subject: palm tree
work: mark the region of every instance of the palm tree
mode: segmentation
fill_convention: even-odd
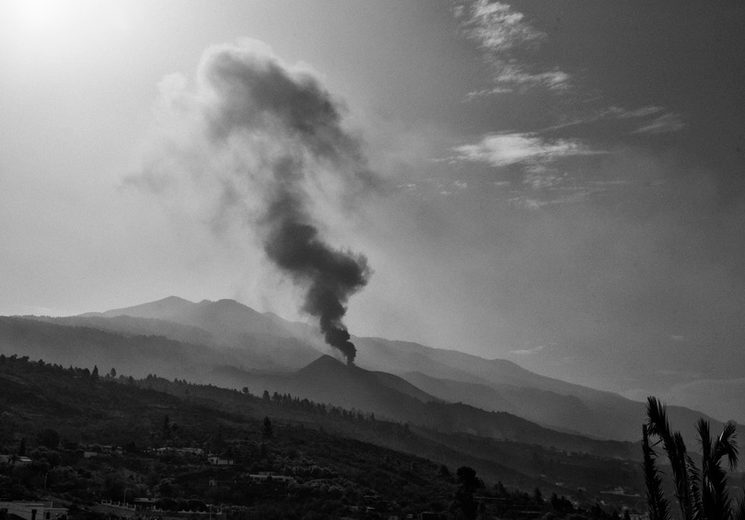
[[[721,434],[712,442],[709,422],[700,418],[697,425],[697,429],[701,443],[702,451],[701,482],[702,507],[704,518],[728,520],[732,517],[732,506],[728,491],[726,471],[721,467],[721,460],[726,457],[731,471],[737,466],[738,452],[736,440],[735,424],[730,422],[726,424]]]
[[[722,468],[722,460],[726,458],[730,471],[736,467],[738,459],[735,423],[728,422],[718,437],[712,441],[709,421],[700,418],[696,426],[701,446],[702,457],[700,470],[688,454],[682,435],[671,430],[664,404],[649,396],[647,406],[647,423],[642,430],[642,445],[644,460],[644,469],[650,520],[667,520],[671,518],[669,504],[662,489],[662,474],[657,468],[655,446],[661,444],[670,462],[676,498],[684,520],[745,520],[745,497],[735,509],[729,496],[726,470]],[[649,443],[651,438],[657,439],[654,444]]]
[[[671,520],[669,504],[662,490],[662,477],[660,472],[655,465],[656,454],[650,446],[647,425],[642,425],[642,445],[644,461],[643,466],[647,491],[648,504],[650,520]]]

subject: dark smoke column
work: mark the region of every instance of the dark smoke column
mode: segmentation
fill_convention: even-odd
[[[347,299],[366,284],[370,272],[365,257],[333,249],[321,240],[315,227],[296,218],[292,213],[286,215],[280,211],[276,222],[265,243],[265,250],[269,258],[298,282],[308,286],[302,310],[319,318],[320,327],[328,344],[340,350],[350,365],[354,362],[356,351],[354,344],[350,341],[350,335],[342,320],[345,313]],[[285,199],[280,203],[275,205],[275,212],[279,207],[290,208],[295,207]]]
[[[205,52],[200,63],[193,93],[185,81],[166,82],[159,105],[164,125],[156,146],[143,162],[143,172],[132,181],[159,194],[169,194],[183,185],[193,187],[196,195],[210,211],[210,220],[214,230],[230,229],[229,223],[238,221],[250,225],[269,259],[305,291],[302,310],[318,318],[326,342],[340,350],[351,365],[357,352],[343,321],[349,297],[366,285],[370,272],[365,257],[331,247],[322,237],[313,210],[335,198],[343,198],[350,208],[356,198],[378,188],[379,180],[368,168],[358,138],[344,128],[338,102],[307,67],[287,65],[263,43],[253,40],[242,40],[236,44],[214,46]]]
[[[238,47],[226,47],[213,52],[202,64],[202,77],[216,103],[208,113],[212,140],[221,143],[261,142],[277,144],[251,151],[252,162],[262,158],[255,171],[261,172],[260,186],[266,206],[258,224],[262,232],[265,251],[270,260],[306,291],[302,309],[319,320],[319,325],[327,343],[341,351],[350,365],[355,361],[356,349],[342,320],[349,297],[366,285],[370,272],[365,257],[332,248],[320,236],[309,209],[312,205],[306,188],[318,169],[331,174],[347,189],[365,190],[371,186],[372,175],[367,169],[357,139],[343,129],[337,103],[315,78],[307,72],[292,70],[271,54]]]

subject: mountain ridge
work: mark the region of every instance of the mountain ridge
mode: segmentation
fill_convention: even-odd
[[[397,385],[404,395],[417,401],[431,399],[461,403],[487,411],[506,411],[558,431],[569,431],[596,438],[637,441],[639,436],[637,425],[644,419],[644,404],[614,394],[535,374],[510,361],[498,359],[489,360],[455,350],[438,349],[411,342],[362,337],[354,339],[358,347],[358,366],[389,375],[378,375],[378,382],[387,377],[389,385]],[[193,345],[188,347],[200,364],[197,381],[233,382],[253,371],[290,374],[306,366],[331,348],[320,344],[317,333],[307,325],[288,321],[270,313],[263,314],[231,299],[194,303],[175,295],[154,302],[64,318],[34,318],[61,326],[81,326],[96,329],[103,328],[127,337],[127,341],[116,339],[115,343],[129,342],[137,352],[141,342],[160,345],[153,337],[159,336]],[[670,413],[683,425],[693,424],[701,414],[684,408],[670,407]],[[427,380],[429,385],[441,385],[436,393],[431,386],[423,389]],[[422,374],[418,380],[412,380],[412,371]],[[694,435],[692,427],[687,431],[684,425],[684,435]],[[164,343],[166,351],[178,348]],[[179,378],[172,370],[163,373]]]
[[[581,433],[597,437],[624,440],[637,440],[640,434],[635,426],[645,416],[644,403],[628,399],[615,393],[588,387],[534,373],[509,360],[501,359],[486,359],[457,350],[432,348],[415,342],[372,337],[352,337],[358,348],[357,364],[372,370],[387,372],[400,376],[409,371],[422,371],[433,377],[485,384],[504,397],[505,385],[529,388],[549,393],[532,392],[523,398],[512,397],[509,401],[520,403],[522,414],[533,420],[561,429],[574,431],[579,423],[583,428]],[[272,323],[263,327],[279,327],[318,352],[323,352],[318,334],[307,325],[282,319],[278,325],[276,315],[263,314],[233,300],[222,299],[220,306],[229,303],[230,308],[248,310],[250,318],[247,322],[260,321]],[[686,437],[693,438],[695,434],[693,425],[701,413],[679,406],[670,406],[670,413],[684,425],[683,430]],[[551,422],[539,417],[538,410],[557,410]],[[204,300],[197,305],[215,308],[216,302]],[[172,297],[179,307],[187,300],[177,297]],[[306,363],[317,353],[306,350]],[[583,412],[574,398],[578,398],[584,406]],[[475,406],[482,404],[472,400],[465,403]],[[189,324],[190,314],[180,322]],[[295,364],[290,370],[300,368]],[[723,422],[714,420],[717,425]],[[162,302],[166,299],[150,303]]]

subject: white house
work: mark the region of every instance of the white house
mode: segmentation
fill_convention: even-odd
[[[12,514],[27,520],[55,520],[66,516],[68,512],[68,508],[58,507],[54,507],[52,502],[48,503],[44,502],[34,502],[12,501],[8,502],[0,501],[0,510],[5,510],[8,514]]]

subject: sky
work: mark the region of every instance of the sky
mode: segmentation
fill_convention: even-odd
[[[674,401],[723,403],[719,415],[730,413],[745,384],[745,176],[745,4],[731,0],[713,6],[691,1],[375,1],[271,1],[3,0],[0,4],[0,235],[0,314],[69,314],[124,306],[176,295],[192,300],[233,298],[257,309],[308,322],[298,285],[269,260],[261,244],[268,189],[260,174],[271,143],[300,148],[304,208],[330,247],[366,257],[370,280],[349,297],[346,323],[353,334],[410,340],[515,362],[540,373],[641,398],[652,391]],[[342,159],[323,162],[312,154],[312,145],[271,124],[260,127],[250,118],[217,145],[204,128],[217,103],[211,68],[224,53],[276,66],[284,75],[312,88],[332,109],[333,129],[351,146]]]

